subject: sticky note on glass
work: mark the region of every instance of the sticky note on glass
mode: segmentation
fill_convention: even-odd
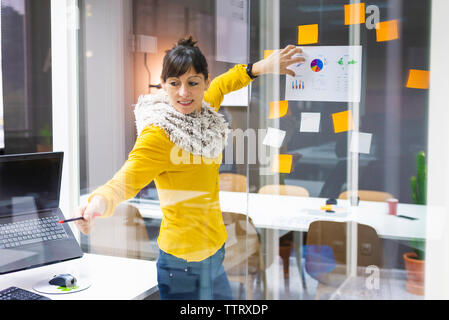
[[[316,112],[312,113],[302,112],[301,115],[300,132],[319,132],[321,114]]]
[[[398,24],[398,20],[389,20],[391,21],[387,21],[381,22],[376,24],[376,38],[377,42],[381,42],[394,40],[399,38]]]
[[[371,147],[372,135],[371,133],[353,132],[351,134],[350,152],[359,153],[369,154],[370,152]]]
[[[353,121],[352,110],[347,110],[349,111],[345,111],[337,113],[332,114],[332,116],[334,127],[334,133],[345,132],[353,129]]]
[[[430,72],[425,70],[422,70],[410,69],[408,78],[406,86],[408,88],[424,89],[428,89],[429,87],[430,76]]]
[[[274,128],[269,127],[267,131],[267,133],[262,144],[277,148],[281,147],[283,142],[286,135],[286,131],[281,130]]]
[[[276,101],[270,102],[270,108],[269,119],[281,118],[282,117],[286,115],[288,110],[288,101],[286,100],[284,101]]]
[[[266,58],[275,52],[277,50],[264,50],[264,59]]]
[[[362,24],[366,23],[365,22],[365,3],[361,3],[357,4],[351,4],[345,5],[345,25]]]
[[[290,154],[278,154],[280,155],[275,156],[273,160],[271,171],[277,173],[290,173],[292,169],[293,156]]]
[[[312,44],[318,43],[318,24],[313,24],[309,25],[302,25],[298,26],[298,43],[299,45]]]

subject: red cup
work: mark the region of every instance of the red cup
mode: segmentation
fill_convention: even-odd
[[[389,212],[387,212],[391,215],[397,215],[397,211],[398,199],[391,198],[393,199],[388,199],[387,201],[389,209]]]

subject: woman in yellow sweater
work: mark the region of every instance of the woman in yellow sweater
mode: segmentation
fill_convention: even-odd
[[[224,257],[224,245],[227,236],[219,203],[219,167],[228,132],[227,124],[222,116],[217,112],[225,94],[246,86],[260,74],[274,73],[295,75],[287,66],[305,60],[298,56],[303,51],[292,45],[276,51],[267,58],[250,65],[237,65],[211,82],[205,57],[191,37],[179,41],[164,57],[161,78],[162,90],[156,94],[140,96],[135,108],[136,123],[138,138],[126,162],[110,181],[93,191],[86,206],[79,207],[78,216],[85,218],[77,222],[78,228],[85,234],[90,233],[96,216],[110,217],[119,203],[133,197],[154,179],[158,193],[163,217],[158,238],[159,256],[157,263],[159,292],[162,299],[232,299],[231,289],[222,265]]]

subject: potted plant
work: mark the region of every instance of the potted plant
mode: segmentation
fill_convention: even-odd
[[[409,241],[414,251],[405,253],[403,256],[406,270],[406,288],[408,292],[420,295],[424,295],[424,278],[425,256],[425,240],[419,239]],[[425,153],[422,151],[418,153],[416,162],[417,166],[417,175],[412,177],[411,178],[412,199],[415,204],[424,205],[426,204],[426,190],[427,170]]]

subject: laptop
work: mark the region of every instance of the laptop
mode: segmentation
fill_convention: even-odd
[[[65,218],[59,206],[63,159],[63,152],[47,152],[45,153],[36,153],[0,156],[0,274],[8,273],[82,257],[83,253],[68,224],[61,224],[57,222]]]

